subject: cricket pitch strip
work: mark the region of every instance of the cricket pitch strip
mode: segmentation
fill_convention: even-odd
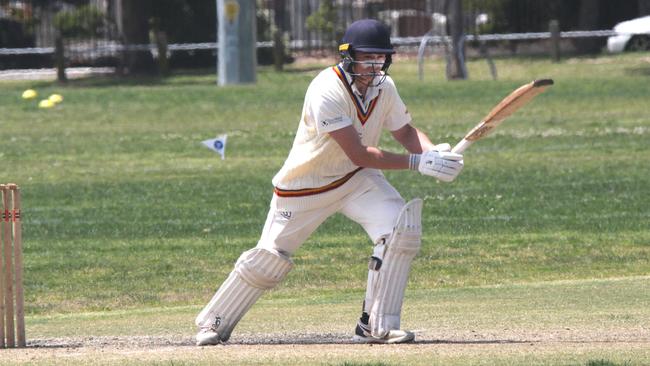
[[[378,345],[356,344],[352,341],[352,326],[356,320],[358,305],[355,295],[335,301],[294,301],[288,307],[285,299],[261,300],[245,317],[226,345],[195,347],[193,320],[200,305],[171,308],[129,309],[110,312],[50,315],[28,319],[28,348],[1,350],[0,364],[75,364],[130,365],[152,364],[305,365],[459,365],[476,364],[539,365],[650,365],[650,294],[647,290],[650,283],[650,276],[547,281],[542,282],[429,290],[416,288],[408,292],[402,325],[416,333],[415,343],[396,345]]]
[[[139,364],[143,363],[158,364],[214,364],[279,364],[316,364],[335,365],[353,362],[364,364],[446,364],[459,364],[490,360],[515,364],[529,364],[532,360],[537,364],[577,363],[584,364],[590,360],[610,360],[615,366],[620,362],[627,365],[646,364],[650,359],[650,336],[646,329],[640,328],[636,331],[627,330],[620,332],[612,329],[598,333],[591,331],[575,329],[559,329],[546,333],[505,330],[498,333],[450,329],[433,331],[418,331],[415,343],[399,345],[366,345],[353,343],[349,334],[266,334],[233,336],[232,341],[225,345],[196,347],[191,336],[167,337],[163,336],[99,337],[49,339],[33,340],[27,349],[6,350],[4,361],[13,360],[7,364],[88,364]]]

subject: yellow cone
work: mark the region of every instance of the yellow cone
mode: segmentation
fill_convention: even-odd
[[[48,100],[55,104],[59,103],[63,101],[63,97],[61,95],[57,94],[53,94],[49,96]]]
[[[22,94],[22,98],[25,99],[32,99],[36,97],[37,96],[37,92],[35,90],[31,89],[26,89]]]
[[[39,108],[50,108],[54,106],[54,103],[48,99],[44,99],[39,102]]]

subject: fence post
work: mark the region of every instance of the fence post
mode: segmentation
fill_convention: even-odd
[[[448,66],[447,71],[448,71],[447,78],[448,80],[461,79],[467,79],[467,71],[465,63],[465,35],[463,31],[463,17],[462,0],[451,0],[450,5],[450,14],[451,24],[450,24],[452,44],[451,51],[451,62]]]
[[[150,19],[150,24],[156,45],[157,52],[158,56],[157,60],[158,66],[158,71],[160,76],[169,76],[168,48],[168,43],[167,39],[166,32],[160,29],[160,19],[156,17]]]
[[[273,0],[273,9],[274,13],[272,31],[273,29],[273,43],[274,41],[273,52],[274,66],[276,71],[282,71],[285,60],[285,56],[284,33],[285,29],[286,5],[285,0]]]
[[[55,60],[55,64],[57,71],[57,78],[58,82],[64,83],[68,81],[67,80],[65,69],[65,60],[63,40],[61,35],[57,33],[55,40],[55,52],[54,56]]]
[[[217,0],[218,32],[218,60],[217,65],[218,85],[222,86],[231,84],[256,83],[256,68],[257,64],[256,51],[256,1],[250,0]]]
[[[285,57],[284,51],[283,32],[276,27],[273,32],[273,36],[274,44],[273,48],[274,68],[277,71],[282,71]]]
[[[560,36],[559,21],[554,19],[549,22],[549,30],[551,38],[551,44],[550,51],[553,62],[560,62]]]
[[[160,74],[163,76],[168,76],[169,74],[168,49],[168,45],[166,33],[163,31],[158,31],[156,34],[157,47],[158,53],[158,59]]]

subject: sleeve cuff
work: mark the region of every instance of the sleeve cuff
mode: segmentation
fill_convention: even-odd
[[[409,169],[412,170],[418,170],[419,164],[421,159],[421,155],[419,154],[410,154],[409,157]]]

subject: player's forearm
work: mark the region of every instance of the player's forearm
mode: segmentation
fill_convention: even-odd
[[[419,142],[419,145],[421,149],[415,151],[409,150],[412,153],[421,153],[434,149],[435,145],[436,144],[432,143],[428,136],[424,133],[418,129],[416,127],[417,138]]]
[[[354,164],[361,167],[380,169],[409,169],[409,155],[399,154],[384,151],[374,147],[365,147],[360,152],[351,158]]]
[[[427,135],[409,124],[408,124],[401,129],[393,132],[395,139],[399,141],[402,146],[407,149],[410,153],[419,154],[425,151],[431,150],[435,146],[430,140]]]

